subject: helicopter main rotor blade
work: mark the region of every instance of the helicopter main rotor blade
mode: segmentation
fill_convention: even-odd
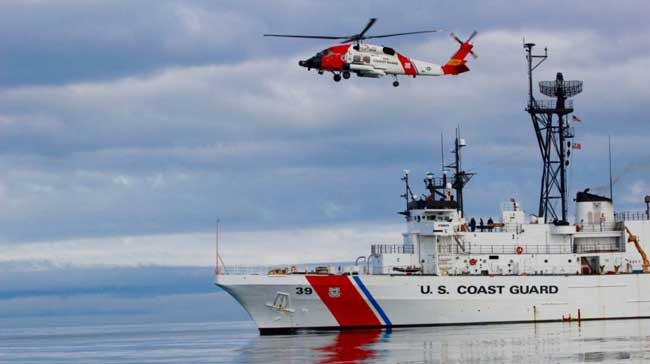
[[[363,38],[364,34],[372,27],[377,20],[377,18],[370,18],[369,22],[368,23],[365,27],[356,37]]]
[[[387,34],[371,36],[363,37],[356,39],[349,39],[343,42],[343,43],[347,43],[352,41],[370,39],[383,38],[401,36],[414,34],[433,33],[441,31],[439,30],[428,30],[424,31],[419,31],[411,32],[399,33]]]
[[[263,34],[264,37],[277,37],[294,38],[298,38],[319,39],[329,39],[334,40],[343,39],[347,39],[350,37],[344,36],[327,36],[305,35],[299,35],[277,34]]]

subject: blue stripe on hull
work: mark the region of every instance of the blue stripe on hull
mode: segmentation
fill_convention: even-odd
[[[361,290],[370,302],[374,308],[379,314],[387,326],[391,326],[392,324],[388,317],[378,303],[374,298],[358,276],[353,276],[353,278]]]

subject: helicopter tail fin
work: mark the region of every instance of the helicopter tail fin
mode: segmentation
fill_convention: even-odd
[[[467,64],[466,58],[469,53],[472,49],[473,45],[469,43],[462,43],[460,47],[456,53],[450,58],[446,64],[442,66],[443,71],[445,75],[454,75],[462,73],[469,71]]]
[[[445,65],[442,66],[444,74],[450,74],[454,75],[462,73],[469,71],[467,64],[466,58],[469,53],[475,58],[478,56],[472,51],[474,45],[470,43],[471,39],[477,34],[475,30],[465,42],[461,41],[455,34],[451,33],[452,39],[456,40],[460,45],[459,49],[454,54]]]

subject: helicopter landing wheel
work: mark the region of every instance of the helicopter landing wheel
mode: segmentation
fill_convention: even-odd
[[[399,86],[399,82],[398,81],[394,81],[393,84],[394,87],[398,87]]]
[[[333,78],[335,82],[339,82],[341,79],[341,75],[339,74],[334,74]]]
[[[351,76],[349,71],[345,71],[342,73],[342,77],[347,80],[347,79],[351,78],[349,77]]]

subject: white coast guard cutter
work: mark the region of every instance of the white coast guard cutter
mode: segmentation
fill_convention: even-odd
[[[575,194],[575,218],[571,222],[566,216],[566,195],[562,192],[562,214],[554,218],[546,214],[528,215],[515,198],[503,204],[498,218],[465,215],[463,188],[474,174],[461,170],[461,150],[467,143],[457,134],[454,146],[454,160],[439,177],[427,172],[424,181],[426,193],[420,196],[413,193],[409,184],[409,171],[404,173],[406,207],[403,212],[407,226],[400,243],[372,245],[367,256],[358,257],[354,264],[336,270],[330,267],[288,266],[253,274],[242,274],[232,267],[216,266],[216,283],[241,304],[255,322],[261,333],[290,332],[301,329],[334,329],[489,323],[531,322],[637,318],[650,318],[650,262],[645,252],[650,241],[650,210],[615,213],[612,197],[593,193],[586,189]],[[567,118],[563,87],[576,87],[577,83],[564,81],[560,74],[556,80],[540,86],[555,87],[558,92],[549,92],[563,102],[538,102],[531,97],[529,108],[541,108],[546,121],[551,122],[549,114],[557,113],[568,138]],[[552,165],[563,186],[568,161]],[[564,157],[567,153],[563,148],[571,143],[562,139],[558,149]],[[650,195],[644,200],[650,207]]]
[[[339,270],[328,267],[288,266],[256,274],[242,274],[232,267],[218,267],[215,283],[225,290],[245,308],[263,334],[291,332],[301,329],[330,329],[492,323],[633,318],[650,317],[650,264],[645,252],[650,240],[650,221],[648,211],[614,213],[612,199],[585,191],[576,194],[576,223],[564,225],[545,223],[539,218],[528,218],[519,202],[512,200],[502,205],[500,218],[490,223],[469,223],[460,209],[463,184],[458,182],[466,172],[458,170],[450,178],[427,175],[424,182],[429,193],[421,197],[407,197],[406,226],[402,243],[372,245],[368,256],[359,257],[354,264]],[[409,186],[406,196],[412,195]]]

